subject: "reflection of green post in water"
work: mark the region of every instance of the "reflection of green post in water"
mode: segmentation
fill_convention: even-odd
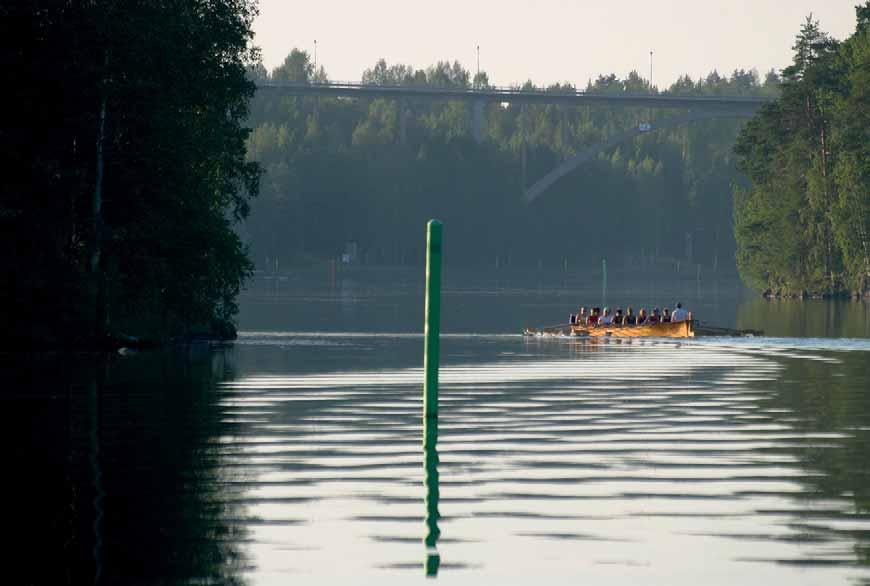
[[[438,508],[440,495],[439,488],[439,475],[438,470],[439,458],[437,450],[438,424],[438,418],[425,418],[424,425],[425,438],[424,443],[424,460],[426,495],[425,500],[426,513],[425,517],[426,529],[426,535],[424,541],[426,548],[425,572],[427,576],[437,576],[440,564],[440,555],[437,549],[437,543],[440,533],[438,522],[440,516]]]
[[[424,419],[438,417],[438,379],[439,357],[440,315],[441,261],[442,235],[442,223],[437,220],[430,220],[427,225],[427,247],[426,270],[424,349],[424,369],[425,373],[424,390]]]
[[[427,530],[424,542],[427,549],[425,568],[427,576],[437,576],[440,563],[440,556],[437,550],[437,543],[440,533],[438,526],[439,514],[438,510],[439,490],[437,440],[438,434],[438,382],[439,354],[442,223],[436,220],[430,220],[427,225],[426,286],[425,301],[424,362],[424,412],[423,416],[424,446],[424,462],[426,493],[425,504],[426,510],[425,521]]]

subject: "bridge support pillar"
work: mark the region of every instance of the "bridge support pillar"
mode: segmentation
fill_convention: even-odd
[[[483,100],[477,100],[473,102],[472,119],[472,131],[474,139],[477,143],[482,143],[484,138],[484,125],[485,103]]]
[[[568,117],[567,108],[561,108],[561,123],[559,131],[561,146],[563,152],[561,157],[563,161],[569,157],[567,155],[568,151],[567,144],[570,139],[570,134],[568,130]]]
[[[522,103],[520,116],[521,134],[521,187],[524,193],[526,191],[527,181],[527,134],[526,111],[526,105]]]
[[[525,192],[527,184],[527,148],[525,138],[524,138],[521,145],[521,186],[523,191]]]
[[[411,114],[411,113],[405,101],[400,101],[398,105],[399,111],[398,110],[399,126],[399,141],[403,146],[407,141],[407,132],[408,120]]]

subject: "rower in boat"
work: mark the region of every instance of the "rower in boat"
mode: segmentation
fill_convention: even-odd
[[[590,314],[587,319],[586,325],[590,326],[594,326],[598,325],[600,317],[600,311],[601,311],[599,307],[593,307]]]
[[[674,322],[684,321],[690,319],[689,315],[690,316],[689,312],[682,308],[682,304],[677,301],[676,306],[671,315],[671,321]]]
[[[616,325],[622,326],[624,323],[624,316],[622,308],[617,308],[612,322]]]
[[[645,308],[640,308],[637,318],[636,325],[643,325],[647,323],[647,313]]]

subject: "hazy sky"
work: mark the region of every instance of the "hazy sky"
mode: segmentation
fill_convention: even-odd
[[[476,66],[476,46],[480,45],[480,66],[498,86],[532,79],[538,86],[565,80],[584,87],[590,77],[612,72],[622,77],[635,68],[646,78],[649,71],[649,50],[653,50],[653,83],[668,85],[684,72],[695,78],[714,69],[726,74],[737,68],[756,68],[761,72],[789,65],[794,37],[805,17],[812,12],[824,30],[840,40],[854,32],[856,0],[502,0],[498,2],[478,0],[314,0],[295,2],[288,0],[260,0],[260,15],[255,24],[256,44],[262,48],[264,64],[270,69],[279,64],[294,46],[312,52],[317,39],[317,60],[334,80],[356,80],[382,56],[391,64],[398,62],[420,68],[441,60],[458,60],[474,74]]]

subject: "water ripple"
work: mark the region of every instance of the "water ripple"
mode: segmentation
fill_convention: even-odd
[[[821,368],[835,368],[846,360],[815,344],[773,347],[767,343],[723,340],[714,342],[526,346],[522,352],[500,350],[484,363],[447,362],[441,372],[441,415],[439,425],[440,571],[458,576],[515,567],[535,575],[565,575],[584,570],[591,576],[661,577],[662,568],[680,567],[686,584],[707,573],[760,581],[771,577],[808,582],[870,576],[857,551],[870,549],[870,514],[857,510],[851,497],[826,491],[827,472],[812,466],[813,457],[846,449],[870,424],[839,428],[808,427],[790,396],[778,395],[794,361],[813,361]],[[388,570],[424,573],[424,473],[421,448],[421,369],[398,367],[309,372],[276,372],[231,378],[218,387],[226,434],[209,444],[226,466],[242,475],[228,501],[243,505],[252,527],[249,551],[259,573],[276,569],[286,544],[307,544],[311,549],[295,551],[293,566],[341,576]],[[241,343],[323,344],[323,352],[343,352],[341,344],[367,341],[364,335],[273,335],[249,333]],[[382,335],[393,344],[419,343],[415,336]],[[524,344],[518,338],[502,337],[491,344]],[[794,574],[788,567],[821,574]],[[342,565],[330,565],[330,555]]]

